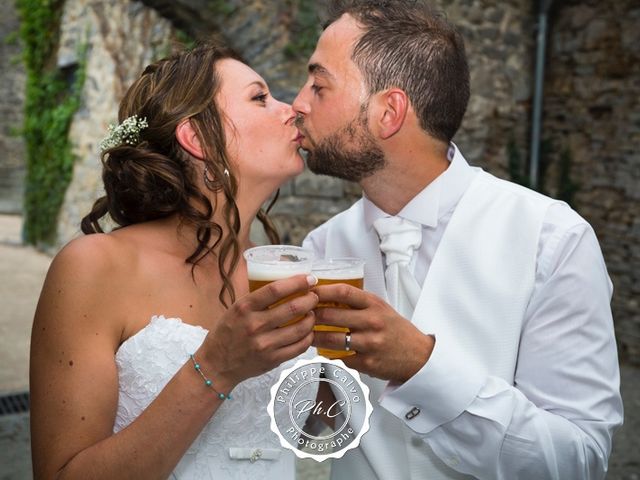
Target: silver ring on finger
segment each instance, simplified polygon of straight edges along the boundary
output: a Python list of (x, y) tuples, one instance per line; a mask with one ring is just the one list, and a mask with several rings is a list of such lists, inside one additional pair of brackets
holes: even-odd
[(351, 349), (351, 332), (347, 332), (345, 335), (345, 351), (350, 351)]

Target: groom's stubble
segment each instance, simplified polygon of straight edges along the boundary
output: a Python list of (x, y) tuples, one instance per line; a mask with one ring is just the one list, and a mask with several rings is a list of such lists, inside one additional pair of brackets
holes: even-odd
[(317, 141), (312, 138), (304, 127), (304, 117), (300, 116), (296, 118), (295, 125), (307, 139), (311, 146), (308, 150), (307, 163), (310, 170), (316, 174), (327, 175), (354, 182), (358, 182), (384, 168), (387, 163), (383, 152), (377, 144), (368, 127), (367, 111), (368, 103), (361, 106), (358, 116), (336, 131)]

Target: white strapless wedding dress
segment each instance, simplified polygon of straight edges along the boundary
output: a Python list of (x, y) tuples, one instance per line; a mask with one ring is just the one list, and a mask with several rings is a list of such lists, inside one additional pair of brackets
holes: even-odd
[[(267, 412), (271, 386), (279, 379), (281, 370), (294, 365), (296, 358), (263, 375), (248, 379), (237, 386), (232, 392), (232, 400), (224, 401), (179, 462), (170, 478), (182, 480), (207, 479), (271, 479), (286, 480), (295, 478), (295, 455), (290, 451), (281, 447), (277, 436), (270, 429), (270, 419)], [(184, 323), (179, 319), (154, 316), (149, 324), (122, 344), (116, 354), (119, 383), (119, 398), (114, 433), (120, 431), (133, 421), (154, 399), (179, 369), (199, 347), (207, 334), (207, 330)], [(317, 352), (313, 348), (299, 358), (312, 358)], [(203, 389), (203, 394), (211, 393)]]

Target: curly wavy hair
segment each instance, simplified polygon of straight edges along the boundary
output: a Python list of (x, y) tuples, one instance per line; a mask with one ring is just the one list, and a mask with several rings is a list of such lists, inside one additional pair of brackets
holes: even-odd
[[(238, 188), (238, 182), (227, 154), (224, 127), (224, 117), (214, 100), (220, 85), (220, 79), (214, 67), (217, 61), (229, 58), (243, 61), (238, 55), (227, 47), (214, 43), (206, 43), (178, 53), (147, 66), (137, 81), (129, 88), (120, 104), (119, 122), (134, 115), (146, 119), (148, 126), (141, 131), (137, 145), (121, 144), (108, 149), (101, 154), (103, 168), (102, 177), (106, 194), (95, 202), (90, 213), (81, 220), (81, 228), (84, 234), (104, 233), (99, 221), (108, 214), (119, 228), (177, 214), (181, 220), (181, 225), (194, 225), (197, 246), (185, 262), (192, 264), (192, 278), (196, 265), (208, 255), (215, 256), (223, 283), (219, 295), (220, 302), (226, 307), (235, 301), (235, 293), (231, 280), (241, 255), (238, 237), (241, 225), (235, 198)], [(219, 205), (213, 204), (199, 188), (191, 157), (179, 144), (175, 135), (177, 124), (188, 118), (196, 133), (205, 154), (204, 162), (213, 182), (205, 181), (206, 189), (223, 194), (224, 201)], [(267, 214), (277, 198), (277, 194), (266, 211), (261, 209), (257, 215), (272, 243), (279, 243), (279, 237)], [(221, 208), (224, 225), (212, 221), (216, 208)]]

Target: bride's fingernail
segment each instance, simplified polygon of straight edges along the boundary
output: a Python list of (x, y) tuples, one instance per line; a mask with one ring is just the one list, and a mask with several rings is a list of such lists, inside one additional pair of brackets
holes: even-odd
[(316, 285), (318, 282), (318, 280), (316, 276), (312, 275), (308, 275), (307, 278), (308, 285), (311, 287)]

